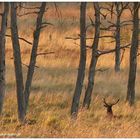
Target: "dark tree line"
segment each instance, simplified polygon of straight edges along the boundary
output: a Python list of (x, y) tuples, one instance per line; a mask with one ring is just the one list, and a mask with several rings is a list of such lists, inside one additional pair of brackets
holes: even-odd
[(16, 9), (17, 3), (11, 3), (11, 18), (14, 20), (11, 20), (11, 31), (13, 47), (14, 57), (15, 71), (17, 92), (18, 110), (18, 116), (20, 121), (23, 122), (24, 122), (26, 113), (27, 111), (28, 104), (29, 102), (30, 90), (33, 76), (36, 62), (37, 53), (38, 43), (39, 43), (40, 31), (41, 30), (43, 26), (42, 25), (42, 21), (46, 6), (46, 3), (43, 2), (40, 7), (39, 10), (37, 17), (36, 26), (35, 30), (33, 34), (33, 42), (31, 54), (30, 61), (28, 68), (27, 77), (25, 84), (25, 88), (24, 86), (23, 79), (22, 65), (20, 51), (20, 46), (18, 37), (17, 20), (17, 14)]
[[(101, 7), (99, 3), (95, 2), (92, 4), (94, 5), (95, 17), (95, 24), (92, 19), (92, 24), (95, 28), (94, 36), (92, 46), (90, 47), (92, 50), (92, 55), (89, 69), (88, 82), (87, 86), (83, 103), (83, 107), (87, 108), (88, 109), (89, 108), (93, 91), (96, 68), (97, 61), (99, 56), (115, 52), (115, 70), (116, 72), (120, 71), (120, 65), (121, 57), (120, 59), (121, 51), (119, 50), (127, 48), (131, 45), (130, 54), (130, 61), (129, 59), (130, 64), (129, 69), (129, 73), (127, 95), (126, 102), (127, 100), (130, 105), (134, 105), (135, 95), (135, 82), (136, 76), (137, 56), (138, 51), (139, 33), (139, 5), (140, 5), (137, 1), (137, 3), (133, 3), (133, 6), (131, 10), (129, 3), (123, 3), (118, 2), (112, 3), (111, 7), (110, 8), (102, 7)], [(120, 30), (122, 26), (126, 26), (129, 25), (130, 20), (128, 21), (122, 21), (121, 23), (121, 16), (124, 10), (125, 10), (130, 8), (132, 13), (133, 11), (133, 31), (132, 36), (131, 43), (126, 44), (125, 46), (121, 46), (121, 34)], [(74, 93), (72, 105), (71, 114), (76, 114), (76, 116), (78, 112), (78, 108), (80, 101), (80, 96), (82, 91), (83, 85), (83, 76), (82, 78), (82, 83), (77, 77), (77, 83), (75, 89), (81, 89)], [(98, 45), (99, 39), (104, 37), (110, 37), (115, 39), (115, 49), (109, 50), (98, 50)], [(101, 11), (101, 9), (106, 9), (111, 12), (110, 13), (112, 19), (113, 13), (116, 17), (116, 23), (114, 23), (110, 21), (107, 21), (111, 24), (107, 27), (103, 27), (99, 26), (102, 25), (100, 18), (102, 15), (105, 19), (108, 15), (104, 15)], [(104, 36), (100, 36), (100, 30), (112, 31), (111, 28), (115, 26), (115, 36), (106, 35)], [(80, 9), (81, 14), (83, 13), (82, 9)], [(81, 49), (83, 46), (81, 43), (80, 45)], [(115, 7), (115, 11), (117, 12), (114, 12), (114, 5)], [(87, 13), (85, 11), (83, 15)], [(83, 21), (83, 24), (85, 24), (85, 21)], [(80, 24), (82, 24), (81, 21), (80, 19)], [(81, 7), (82, 5), (84, 3), (81, 3)], [(79, 70), (78, 72), (78, 77), (79, 75)], [(80, 34), (81, 38), (82, 34)], [(80, 70), (80, 66), (79, 64), (79, 68)], [(84, 76), (84, 72), (83, 70), (83, 74)], [(83, 45), (86, 46), (86, 45), (87, 44)], [(83, 52), (86, 53), (86, 52), (87, 51)], [(80, 75), (82, 75), (81, 72)], [(78, 96), (78, 98), (75, 97)]]
[[(86, 20), (86, 12), (87, 2), (81, 2), (80, 9), (80, 58), (78, 72), (77, 77), (74, 94), (72, 102), (71, 111), (71, 115), (76, 118), (78, 112), (85, 74), (86, 64), (86, 54), (87, 46), (91, 49), (92, 53), (89, 69), (88, 77), (88, 81), (82, 106), (87, 109), (90, 107), (92, 96), (94, 89), (95, 78), (96, 68), (97, 63), (100, 56), (111, 53), (115, 53), (115, 70), (116, 72), (120, 71), (121, 49), (127, 48), (131, 45), (130, 52), (130, 60), (128, 81), (127, 92), (127, 96), (126, 101), (131, 105), (133, 105), (135, 101), (135, 84), (137, 64), (138, 47), (139, 37), (139, 8), (140, 4), (137, 2), (133, 3), (131, 12), (132, 12), (133, 19), (132, 21), (133, 27), (131, 43), (126, 44), (125, 46), (121, 46), (121, 33), (120, 31), (122, 26), (128, 25), (127, 21), (121, 21), (122, 12), (126, 9), (131, 9), (129, 3), (121, 3), (117, 2), (111, 4), (109, 8), (103, 7), (97, 2), (93, 2), (95, 22), (91, 19), (91, 24), (95, 29), (93, 37), (92, 36), (93, 41), (91, 47), (86, 45), (86, 33), (87, 29)], [(36, 65), (36, 59), (39, 54), (37, 53), (40, 36), (41, 30), (49, 24), (51, 23), (43, 22), (43, 16), (46, 10), (46, 3), (44, 2), (41, 3), (40, 7), (37, 7), (38, 12), (33, 12), (37, 14), (36, 25), (35, 29), (33, 33), (33, 43), (21, 37), (19, 37), (18, 28), (17, 22), (18, 16), (22, 16), (27, 15), (32, 13), (26, 13), (22, 15), (18, 15), (17, 12), (18, 7), (23, 8), (22, 4), (17, 3), (3, 3), (3, 12), (0, 14), (1, 18), (0, 41), (0, 114), (2, 113), (4, 97), (5, 93), (5, 46), (6, 42), (5, 41), (5, 37), (11, 37), (12, 41), (13, 53), (15, 71), (16, 83), (16, 88), (18, 108), (18, 118), (21, 123), (25, 122), (25, 118), (27, 113), (32, 82), (34, 72)], [(26, 80), (24, 85), (23, 79), (22, 62), (20, 47), (20, 39), (24, 41), (32, 46), (30, 61), (28, 67)], [(99, 44), (100, 38), (104, 37), (112, 37), (115, 41), (115, 48), (110, 50), (99, 50)], [(114, 15), (116, 16), (116, 22), (107, 21), (111, 24), (107, 27), (103, 27), (102, 24), (101, 17), (105, 18), (109, 15), (105, 15), (102, 13), (102, 9), (108, 10), (111, 17)], [(11, 35), (6, 35), (7, 22), (9, 11), (10, 8), (11, 26)], [(101, 37), (101, 30), (108, 31), (112, 31), (111, 28), (115, 28), (115, 36), (106, 35)]]
[[(17, 101), (18, 105), (18, 118), (21, 123), (25, 122), (25, 117), (26, 115), (29, 102), (30, 90), (34, 72), (36, 62), (38, 45), (39, 43), (40, 32), (42, 28), (47, 27), (45, 26), (49, 23), (44, 23), (43, 20), (43, 16), (46, 10), (46, 3), (44, 2), (42, 2), (40, 7), (37, 7), (38, 12), (36, 12), (37, 14), (36, 27), (33, 34), (33, 43), (32, 43), (25, 39), (21, 37), (19, 37), (18, 31), (17, 18), (18, 18), (17, 14), (17, 10), (19, 6), (21, 6), (23, 5), (15, 2), (12, 3), (4, 3), (4, 10), (2, 14), (1, 13), (2, 18), (1, 22), (0, 41), (0, 115), (2, 112), (3, 105), (5, 90), (5, 37), (11, 37), (13, 49), (13, 54), (15, 70), (16, 84)], [(22, 61), (20, 48), (20, 44), (19, 39), (20, 39), (31, 45), (32, 45), (32, 49), (31, 53), (30, 60), (28, 68), (26, 81), (24, 86), (23, 78), (22, 65), (23, 64)], [(6, 35), (7, 19), (9, 11), (9, 7), (10, 9), (11, 23), (11, 35)]]

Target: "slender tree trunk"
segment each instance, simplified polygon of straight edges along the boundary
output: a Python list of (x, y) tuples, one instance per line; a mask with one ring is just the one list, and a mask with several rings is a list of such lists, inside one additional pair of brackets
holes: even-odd
[(134, 5), (133, 9), (134, 13), (133, 18), (133, 29), (132, 40), (130, 54), (130, 60), (129, 71), (129, 75), (127, 89), (127, 94), (126, 101), (128, 101), (130, 105), (133, 105), (135, 100), (135, 81), (136, 77), (137, 61), (137, 55), (138, 47), (139, 31), (139, 8), (140, 4), (137, 2), (135, 2)]
[(116, 10), (117, 14), (116, 29), (116, 34), (115, 38), (116, 42), (116, 46), (115, 49), (116, 47), (115, 56), (115, 72), (119, 72), (120, 70), (120, 12), (119, 7), (120, 3), (118, 2), (116, 2)]
[(4, 99), (5, 91), (5, 38), (7, 23), (8, 14), (9, 10), (9, 3), (5, 2), (7, 3), (4, 3), (4, 11), (2, 15), (1, 25), (0, 38), (0, 115), (2, 112)]
[(80, 11), (80, 59), (78, 73), (76, 84), (76, 85), (73, 98), (71, 109), (71, 115), (74, 117), (76, 117), (78, 112), (79, 103), (82, 90), (85, 73), (86, 61), (86, 2), (81, 2)]
[(34, 37), (32, 50), (30, 60), (28, 71), (27, 75), (27, 79), (25, 84), (25, 88), (24, 92), (25, 96), (25, 100), (26, 106), (25, 104), (25, 109), (27, 112), (27, 108), (29, 100), (30, 90), (33, 76), (36, 62), (37, 52), (39, 40), (41, 27), (42, 27), (42, 19), (45, 11), (46, 3), (44, 2), (42, 2), (42, 4), (40, 8), (40, 10), (38, 14), (36, 25), (36, 28), (34, 32), (34, 36), (32, 37)]
[(16, 9), (16, 7), (17, 3), (12, 2), (11, 5), (11, 30), (12, 40), (13, 52), (14, 60), (15, 72), (17, 93), (18, 110), (18, 117), (20, 122), (24, 122), (25, 116), (25, 97), (23, 91), (24, 87), (23, 86), (23, 77), (22, 70), (21, 59), (20, 50), (20, 46), (18, 38), (17, 20)]
[(99, 38), (100, 32), (100, 10), (98, 2), (96, 2), (94, 3), (95, 15), (95, 32), (92, 48), (92, 56), (90, 65), (89, 69), (88, 84), (85, 94), (85, 97), (83, 103), (83, 107), (89, 108), (91, 100), (92, 93), (94, 84), (95, 75), (95, 71), (98, 58), (97, 54), (96, 54), (98, 47)]

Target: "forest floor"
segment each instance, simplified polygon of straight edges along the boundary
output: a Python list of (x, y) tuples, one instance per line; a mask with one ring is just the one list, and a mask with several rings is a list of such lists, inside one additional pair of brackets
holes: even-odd
[[(88, 69), (90, 62), (91, 50), (87, 49), (87, 59), (86, 72), (78, 116), (77, 120), (72, 120), (70, 114), (71, 105), (76, 81), (79, 58), (79, 40), (74, 41), (65, 39), (68, 36), (73, 37), (79, 35), (79, 4), (73, 4), (65, 8), (65, 4), (58, 8), (66, 11), (62, 13), (62, 19), (60, 20), (54, 10), (54, 6), (49, 13), (44, 17), (54, 24), (54, 26), (49, 26), (41, 32), (41, 34), (38, 52), (55, 52), (51, 54), (43, 56), (38, 56), (36, 65), (40, 68), (35, 68), (35, 71), (32, 84), (30, 100), (26, 120), (27, 118), (27, 123), (21, 126), (18, 121), (15, 77), (14, 72), (13, 55), (11, 43), (11, 39), (7, 38), (6, 55), (6, 92), (4, 104), (3, 113), (0, 117), (0, 137), (42, 137), (48, 138), (52, 137), (77, 138), (95, 138), (100, 137), (105, 138), (112, 137), (114, 138), (140, 137), (140, 92), (139, 94), (140, 88), (139, 84), (140, 78), (140, 62), (138, 57), (138, 66), (136, 84), (136, 102), (134, 107), (129, 107), (125, 102), (127, 87), (129, 61), (129, 49), (126, 50), (121, 65), (121, 70), (118, 74), (114, 72), (114, 54), (101, 56), (98, 61), (97, 69), (107, 69), (104, 72), (96, 71), (95, 83), (93, 91), (93, 96), (91, 102), (90, 110), (83, 110), (81, 107), (88, 78)], [(19, 35), (29, 40), (32, 40), (33, 27), (35, 19), (27, 17), (25, 18), (19, 18)], [(113, 107), (114, 115), (122, 117), (111, 119), (107, 118), (106, 113), (106, 109), (103, 105), (103, 98), (105, 97), (111, 102), (119, 98), (121, 99), (118, 104)], [(31, 49), (31, 46), (20, 40), (22, 58), (22, 62), (28, 66)], [(121, 43), (126, 45), (129, 41), (131, 36), (130, 33), (131, 28), (125, 27), (121, 30), (124, 37)], [(110, 39), (102, 39), (100, 42), (100, 49), (109, 49), (114, 48), (114, 44), (109, 44)], [(24, 82), (26, 79), (27, 67), (23, 65)], [(93, 36), (93, 30), (88, 30), (87, 36)], [(92, 14), (92, 6), (88, 6), (88, 14)], [(88, 45), (92, 44), (92, 40), (87, 40)], [(124, 13), (126, 19), (130, 17)], [(73, 7), (76, 10), (72, 10)], [(105, 35), (105, 32), (101, 33)]]

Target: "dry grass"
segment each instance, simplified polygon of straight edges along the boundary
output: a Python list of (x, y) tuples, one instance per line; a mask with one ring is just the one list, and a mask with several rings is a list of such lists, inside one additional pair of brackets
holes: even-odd
[[(12, 57), (12, 51), (11, 40), (7, 38), (6, 55), (6, 65), (7, 69), (6, 74), (6, 94), (3, 114), (0, 120), (0, 138), (4, 134), (18, 134), (14, 136), (23, 137), (92, 137), (140, 137), (139, 127), (140, 129), (140, 103), (139, 98), (140, 98), (138, 81), (140, 81), (139, 68), (139, 60), (138, 63), (138, 70), (136, 84), (136, 103), (135, 107), (131, 108), (124, 103), (127, 89), (129, 50), (127, 50), (121, 65), (122, 71), (118, 74), (114, 73), (114, 54), (106, 55), (100, 57), (96, 68), (109, 68), (109, 70), (102, 73), (97, 71), (92, 101), (90, 109), (88, 111), (80, 109), (77, 121), (75, 121), (70, 119), (70, 109), (76, 80), (79, 57), (79, 46), (73, 43), (79, 43), (79, 41), (73, 41), (64, 39), (67, 36), (77, 36), (79, 33), (79, 4), (68, 5), (61, 5), (60, 9), (66, 10), (62, 14), (63, 20), (62, 24), (54, 11), (53, 5), (50, 4), (51, 7), (45, 17), (49, 22), (53, 22), (54, 26), (46, 28), (41, 34), (39, 48), (38, 52), (46, 52), (53, 51), (56, 53), (45, 56), (38, 56), (36, 65), (39, 66), (35, 71), (33, 80), (29, 107), (27, 115), (28, 124), (21, 126), (17, 120), (17, 107), (15, 85), (14, 69)], [(34, 26), (35, 18), (25, 17), (27, 18), (20, 18), (18, 22), (20, 31), (19, 32), (20, 35), (32, 41), (32, 34)], [(106, 111), (102, 103), (102, 98), (107, 96), (111, 100), (118, 98), (120, 98), (120, 102), (113, 108), (115, 115), (122, 115), (122, 118), (110, 120), (106, 117)], [(27, 65), (29, 62), (29, 58), (31, 47), (22, 41), (21, 42), (22, 61)], [(111, 39), (102, 39), (100, 42), (100, 49), (107, 49), (114, 48), (114, 44), (109, 43)], [(88, 69), (90, 61), (91, 51), (87, 50), (88, 57), (87, 62), (86, 77), (84, 82), (84, 86), (81, 99), (81, 107), (87, 81), (88, 73)], [(130, 39), (130, 28), (122, 28), (122, 35), (124, 39), (122, 43), (127, 43)], [(24, 65), (23, 68), (24, 80), (26, 80), (26, 75), (27, 69)], [(89, 28), (87, 35), (92, 37), (93, 30)], [(92, 5), (89, 5), (88, 10), (88, 14), (92, 14)], [(129, 18), (129, 14), (124, 13), (124, 18)], [(86, 43), (92, 44), (91, 40)], [(105, 35), (105, 32), (101, 33)]]

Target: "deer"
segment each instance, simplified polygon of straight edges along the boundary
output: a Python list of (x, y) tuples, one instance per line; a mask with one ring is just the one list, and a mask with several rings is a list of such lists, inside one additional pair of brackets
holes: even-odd
[(107, 116), (110, 118), (119, 118), (119, 116), (115, 116), (113, 113), (112, 107), (118, 103), (120, 99), (119, 98), (116, 102), (112, 103), (107, 103), (104, 97), (103, 99), (104, 107), (108, 108), (107, 109)]

